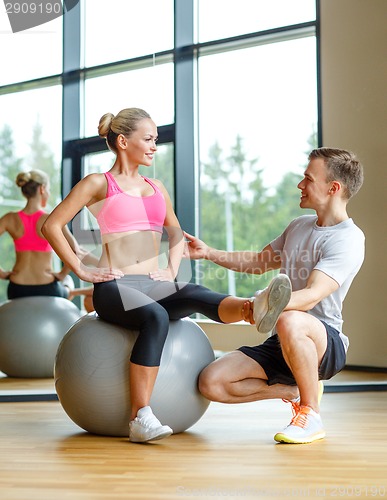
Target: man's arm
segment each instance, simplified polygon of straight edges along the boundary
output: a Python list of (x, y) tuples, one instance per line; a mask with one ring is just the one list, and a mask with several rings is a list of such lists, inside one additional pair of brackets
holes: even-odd
[(339, 284), (332, 278), (323, 272), (318, 270), (313, 270), (310, 275), (305, 288), (297, 291), (293, 291), (289, 302), (285, 309), (286, 310), (290, 310), (309, 311), (325, 298), (339, 288)]
[(220, 266), (238, 272), (243, 272), (251, 274), (262, 274), (268, 271), (279, 269), (281, 265), (280, 255), (274, 251), (269, 244), (261, 252), (244, 251), (239, 251), (229, 252), (213, 248), (209, 246), (201, 240), (193, 236), (188, 233), (184, 232), (184, 235), (187, 241), (185, 256), (192, 259), (205, 259), (211, 261)]

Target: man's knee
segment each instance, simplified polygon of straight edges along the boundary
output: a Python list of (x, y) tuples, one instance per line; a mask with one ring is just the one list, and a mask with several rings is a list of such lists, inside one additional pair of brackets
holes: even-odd
[(326, 338), (326, 331), (321, 321), (306, 312), (290, 310), (292, 311), (286, 311), (281, 314), (277, 322), (276, 329), (279, 338), (282, 345), (289, 342), (294, 342), (309, 337), (315, 342), (324, 341)]
[(292, 336), (294, 332), (296, 333), (300, 333), (301, 324), (300, 321), (300, 314), (306, 314), (298, 311), (284, 311), (279, 317), (276, 326), (276, 330), (280, 340), (284, 342), (287, 338)]
[(224, 391), (223, 382), (219, 376), (216, 369), (214, 367), (212, 363), (203, 369), (199, 376), (198, 383), (198, 387), (201, 394), (206, 398), (212, 401), (222, 402), (224, 399)]
[(300, 319), (300, 314), (305, 314), (304, 312), (298, 311), (288, 310), (290, 311), (285, 311), (281, 313), (278, 319), (276, 326), (277, 331), (280, 330), (292, 328)]

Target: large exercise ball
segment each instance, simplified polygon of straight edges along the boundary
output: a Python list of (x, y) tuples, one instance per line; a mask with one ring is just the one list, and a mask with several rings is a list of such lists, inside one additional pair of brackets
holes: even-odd
[[(55, 365), (55, 386), (60, 401), (66, 413), (78, 426), (91, 433), (112, 436), (128, 436), (130, 413), (129, 362), (134, 342), (139, 332), (105, 322), (95, 313), (89, 313), (74, 324), (63, 339), (58, 350)], [(200, 394), (197, 387), (198, 376), (202, 369), (214, 360), (214, 352), (207, 337), (201, 328), (192, 320), (187, 318), (170, 322), (169, 333), (163, 350), (160, 367), (150, 404), (154, 413), (162, 423), (171, 427), (175, 433), (183, 432), (199, 420), (208, 407), (209, 401)]]
[(47, 296), (37, 296), (12, 299), (0, 305), (0, 371), (11, 377), (32, 378), (53, 378), (55, 357), (59, 344), (69, 328), (81, 317), (81, 312), (72, 302), (64, 298)]

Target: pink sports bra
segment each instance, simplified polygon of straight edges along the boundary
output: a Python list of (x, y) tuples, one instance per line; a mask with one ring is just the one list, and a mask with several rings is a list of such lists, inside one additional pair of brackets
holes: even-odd
[(27, 214), (23, 211), (19, 211), (18, 214), (23, 224), (24, 228), (24, 232), (22, 237), (15, 239), (14, 242), (16, 252), (36, 251), (37, 252), (51, 252), (52, 248), (46, 239), (37, 234), (36, 230), (36, 226), (39, 218), (46, 213), (41, 210), (31, 214)]
[(100, 211), (97, 216), (97, 220), (100, 228), (101, 234), (106, 234), (133, 231), (142, 231), (147, 230), (156, 231), (162, 233), (164, 222), (166, 215), (166, 205), (164, 197), (158, 187), (147, 178), (143, 177), (145, 181), (149, 183), (155, 191), (152, 195), (143, 197), (130, 195), (122, 190), (118, 185), (110, 172), (105, 172), (105, 176), (108, 184), (106, 198)]

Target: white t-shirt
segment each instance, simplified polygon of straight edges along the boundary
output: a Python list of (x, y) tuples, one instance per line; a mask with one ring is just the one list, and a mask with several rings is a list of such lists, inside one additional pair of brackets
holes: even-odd
[(306, 215), (293, 220), (281, 235), (272, 241), (270, 245), (275, 251), (279, 251), (281, 256), (281, 272), (289, 276), (294, 291), (305, 288), (310, 273), (315, 269), (323, 272), (339, 284), (339, 288), (329, 296), (324, 299), (308, 312), (317, 318), (325, 322), (340, 332), (345, 348), (348, 348), (349, 340), (342, 332), (342, 309), (343, 301), (354, 278), (364, 261), (365, 245), (365, 239), (363, 231), (355, 225), (352, 219), (348, 219), (334, 226), (324, 227), (317, 226), (317, 215)]

